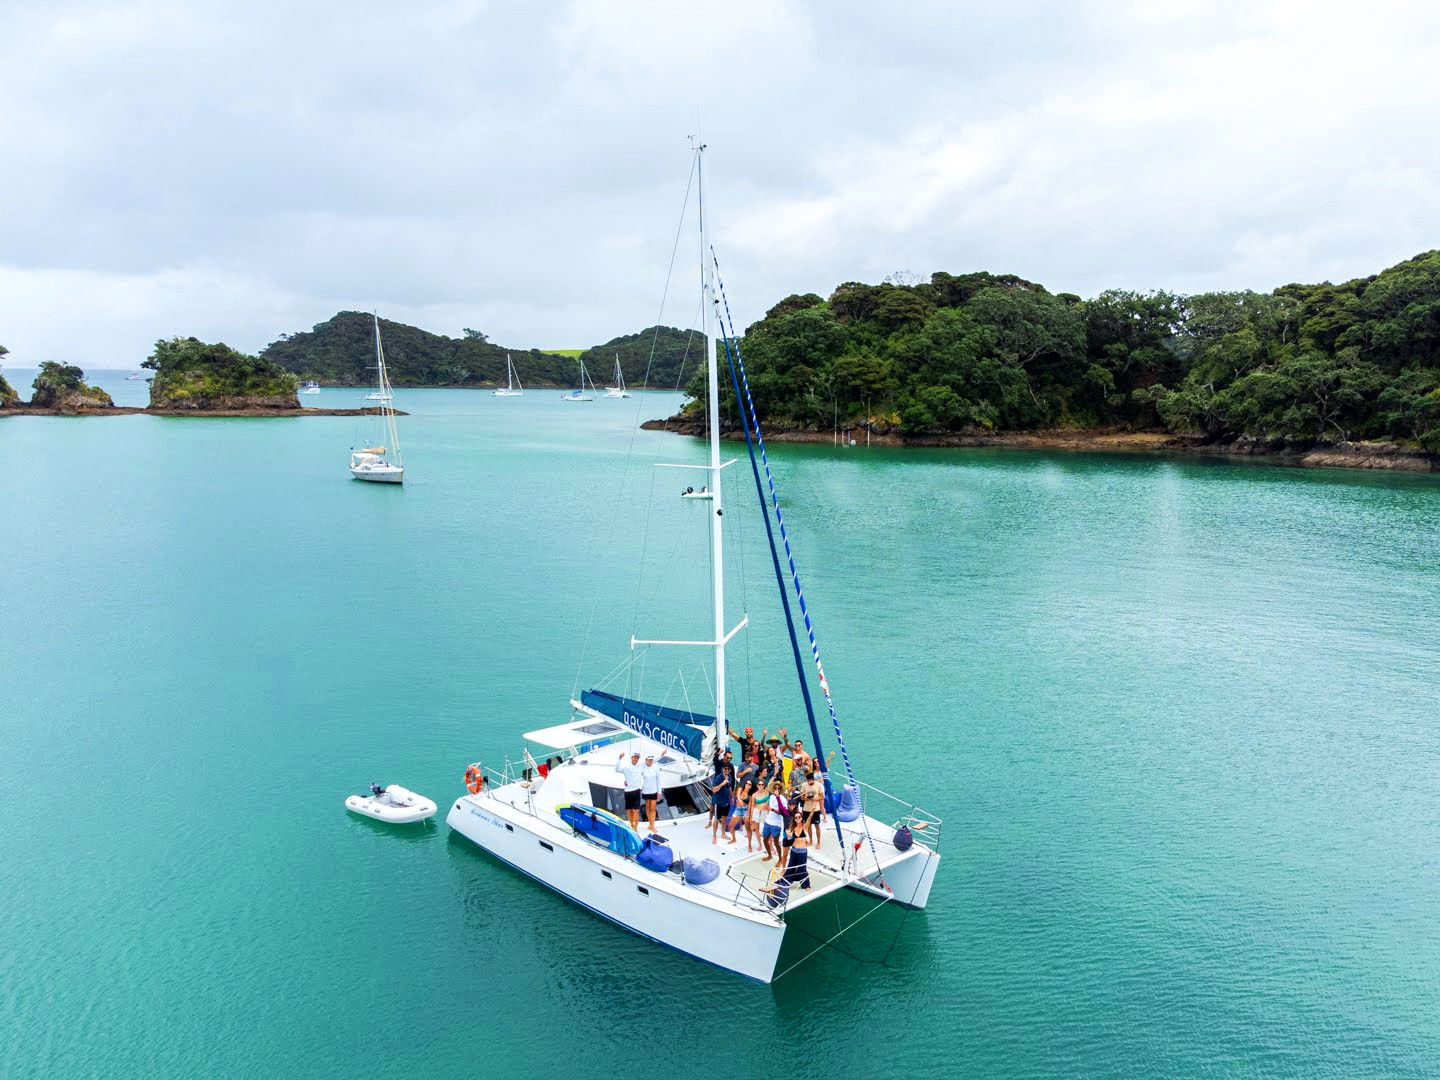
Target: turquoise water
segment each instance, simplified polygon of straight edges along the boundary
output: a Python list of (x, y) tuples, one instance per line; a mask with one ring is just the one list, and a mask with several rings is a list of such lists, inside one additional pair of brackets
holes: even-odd
[[(0, 421), (0, 746), (8, 796), (0, 856), (0, 1075), (25, 1076), (588, 1076), (733, 1068), (786, 1075), (1041, 1076), (1433, 1076), (1440, 1072), (1440, 759), (1435, 683), (1440, 664), (1440, 485), (1434, 479), (1137, 457), (776, 447), (773, 454), (850, 751), (863, 777), (945, 817), (944, 860), (927, 913), (883, 910), (769, 988), (749, 983), (614, 929), (435, 828), (396, 831), (343, 813), (342, 798), (373, 779), (404, 783), (447, 804), (468, 761), (516, 751), (520, 732), (565, 719), (568, 694), (624, 659), (629, 636), (694, 636), (705, 631), (703, 506), (675, 499), (683, 474), (650, 463), (701, 460), (696, 442), (632, 429), (677, 399), (561, 404), (552, 390), (509, 401), (472, 391), (399, 391), (408, 483), (400, 490), (348, 481), (345, 452), (364, 437), (353, 419), (225, 420), (14, 418)], [(737, 721), (801, 723), (757, 516), (732, 501), (732, 600), (754, 623), (731, 665)], [(673, 659), (653, 655), (645, 676), (652, 693), (678, 693)], [(120, 403), (144, 403), (145, 385), (98, 374)], [(351, 405), (359, 393), (327, 390), (308, 404)], [(814, 947), (795, 927), (784, 963)], [(832, 907), (805, 928), (824, 937), (838, 915)], [(690, 680), (692, 704), (709, 701), (703, 679)]]

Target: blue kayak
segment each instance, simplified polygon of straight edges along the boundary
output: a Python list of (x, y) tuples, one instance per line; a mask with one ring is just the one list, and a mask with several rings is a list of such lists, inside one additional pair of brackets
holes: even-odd
[(641, 850), (643, 843), (638, 834), (623, 820), (604, 810), (581, 804), (560, 804), (556, 809), (561, 819), (582, 835), (622, 856), (633, 856)]

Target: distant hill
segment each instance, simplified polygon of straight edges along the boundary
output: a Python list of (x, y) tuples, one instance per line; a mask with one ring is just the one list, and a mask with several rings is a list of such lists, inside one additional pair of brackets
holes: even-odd
[(675, 390), (704, 363), (704, 338), (697, 332), (662, 326), (648, 328), (635, 334), (621, 336), (584, 351), (582, 358), (598, 385), (604, 386), (612, 374), (617, 353), (627, 385), (636, 388), (647, 386), (651, 389)]
[[(523, 385), (536, 387), (574, 387), (578, 381), (577, 350), (546, 350), (505, 348), (472, 331), (457, 339), (389, 320), (379, 320), (389, 375), (396, 386), (491, 386), (505, 381), (507, 352), (511, 356)], [(367, 385), (373, 380), (374, 348), (372, 315), (346, 310), (304, 332), (284, 335), (264, 349), (260, 355), (301, 377), (333, 385)], [(618, 351), (627, 384), (642, 385), (653, 339), (657, 344), (650, 386), (672, 390), (676, 385), (690, 333), (662, 326), (657, 340), (655, 328), (619, 338), (584, 351), (585, 362), (599, 385), (605, 385)], [(699, 355), (699, 338), (689, 343), (688, 370)]]

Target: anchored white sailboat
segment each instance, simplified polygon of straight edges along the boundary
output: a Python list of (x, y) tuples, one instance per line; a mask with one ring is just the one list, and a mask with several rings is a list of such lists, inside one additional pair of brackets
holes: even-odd
[(615, 354), (614, 386), (608, 387), (604, 396), (608, 398), (627, 398), (631, 396), (626, 390), (618, 352)]
[(403, 484), (404, 472), (392, 404), (393, 395), (386, 368), (377, 313), (374, 318), (377, 382), (377, 390), (367, 398), (379, 401), (379, 437), (372, 446), (352, 450), (349, 466), (352, 478), (363, 481)]
[[(710, 653), (706, 676), (714, 690), (715, 715), (702, 714), (597, 688), (584, 691), (572, 700), (569, 721), (523, 734), (551, 757), (539, 767), (527, 748), (517, 764), (489, 770), (478, 763), (466, 768), (466, 794), (454, 800), (446, 822), (491, 855), (628, 930), (764, 983), (784, 972), (776, 972), (782, 942), (791, 921), (819, 898), (849, 887), (885, 902), (925, 908), (939, 861), (939, 821), (914, 805), (897, 799), (883, 818), (867, 814), (864, 804), (892, 798), (855, 780), (812, 634), (815, 680), (822, 691), (844, 763), (843, 791), (825, 779), (821, 842), (786, 848), (786, 871), (746, 845), (715, 844), (707, 811), (725, 800), (710, 787), (715, 752), (728, 745), (726, 647), (750, 620), (726, 625), (721, 463), (718, 424), (711, 422), (707, 465), (679, 465), (706, 473), (711, 617), (707, 640), (631, 640), (631, 667), (651, 649), (698, 648)], [(797, 599), (800, 586), (776, 496), (773, 506), (765, 504), (760, 463), (770, 472), (752, 405), (745, 434), (760, 512), (763, 514), (816, 761), (826, 761), (785, 579), (771, 530), (771, 509), (779, 526)], [(702, 181), (697, 185), (702, 251), (707, 253), (703, 307), (707, 346), (707, 412), (719, 416), (718, 311), (723, 292), (709, 267)], [(639, 802), (637, 784), (655, 792), (655, 826), (640, 832), (618, 815)], [(742, 358), (734, 354), (731, 383), (747, 389)], [(765, 712), (797, 715), (796, 703), (764, 702)], [(814, 820), (797, 819), (793, 834), (804, 834)], [(623, 778), (619, 769), (650, 762)], [(733, 326), (726, 335), (727, 357), (734, 342)], [(696, 171), (702, 164), (703, 146), (696, 149)]]
[(506, 353), (507, 369), (507, 387), (497, 388), (492, 391), (492, 395), (502, 397), (523, 396), (523, 388), (516, 374), (510, 354)]
[[(579, 388), (561, 395), (561, 401), (589, 402), (595, 400), (594, 396), (595, 386), (587, 371), (583, 358), (579, 358), (580, 382)], [(591, 393), (586, 394), (587, 382)]]

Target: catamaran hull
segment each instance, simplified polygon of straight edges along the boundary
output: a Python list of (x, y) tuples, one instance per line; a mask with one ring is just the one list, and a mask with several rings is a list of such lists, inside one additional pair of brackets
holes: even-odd
[(576, 903), (634, 933), (765, 984), (773, 979), (786, 924), (772, 920), (756, 921), (675, 896), (658, 887), (661, 876), (627, 860), (597, 858), (600, 849), (545, 825), (532, 831), (533, 817), (489, 802), (482, 806), (468, 797), (454, 803), (447, 817), (447, 824), (486, 852)]

